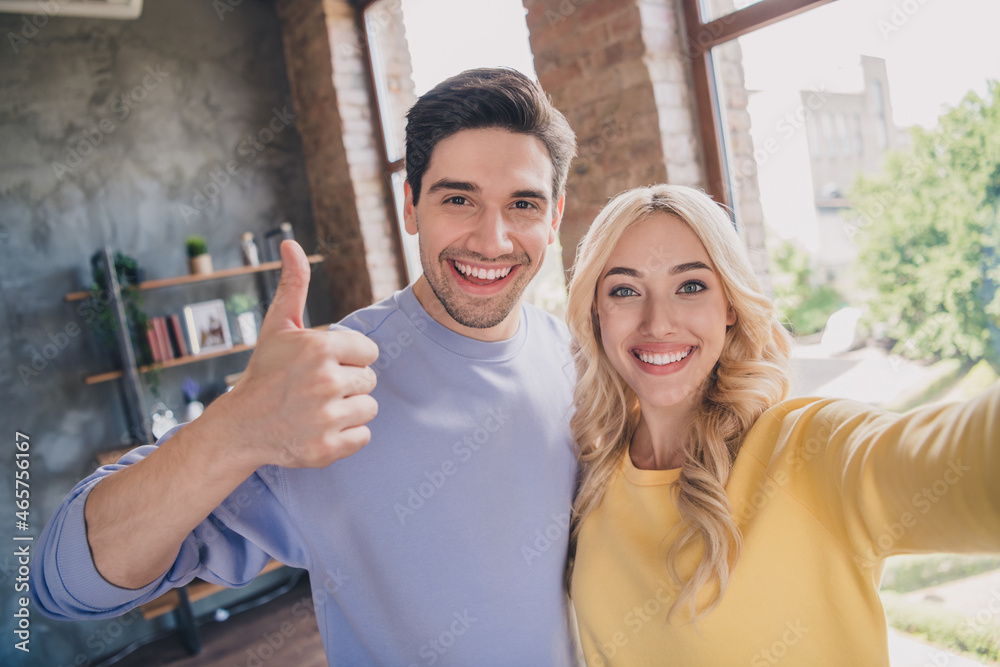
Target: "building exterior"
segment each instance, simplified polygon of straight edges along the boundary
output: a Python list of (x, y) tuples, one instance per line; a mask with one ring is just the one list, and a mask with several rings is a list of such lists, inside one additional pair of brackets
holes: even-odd
[(811, 90), (755, 91), (750, 93), (751, 134), (754, 138), (764, 220), (770, 232), (783, 239), (793, 239), (812, 255), (816, 278), (822, 283), (832, 283), (843, 295), (853, 290), (850, 267), (857, 255), (851, 231), (848, 192), (859, 174), (873, 174), (881, 168), (886, 151), (905, 148), (908, 134), (893, 124), (889, 83), (884, 59), (861, 56), (860, 61), (831, 73), (824, 85)]

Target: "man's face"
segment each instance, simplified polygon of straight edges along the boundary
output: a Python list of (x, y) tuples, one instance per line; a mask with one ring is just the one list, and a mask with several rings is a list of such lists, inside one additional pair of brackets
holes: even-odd
[(463, 130), (437, 143), (423, 177), (418, 205), (413, 204), (412, 192), (407, 183), (404, 210), (406, 231), (419, 234), (420, 256), (424, 274), (413, 289), (429, 313), (448, 328), (468, 336), (485, 340), (500, 340), (514, 335), (518, 325), (518, 307), (524, 290), (543, 262), (546, 247), (555, 240), (562, 211), (563, 200), (551, 201), (552, 163), (545, 145), (533, 136), (496, 129)]

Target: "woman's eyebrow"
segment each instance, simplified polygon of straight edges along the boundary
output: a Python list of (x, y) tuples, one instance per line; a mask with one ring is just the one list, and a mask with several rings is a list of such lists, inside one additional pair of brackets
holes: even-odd
[(602, 280), (614, 275), (622, 275), (634, 278), (640, 278), (640, 273), (635, 269), (627, 267), (613, 267), (606, 272), (603, 277)]
[[(711, 267), (701, 261), (693, 261), (676, 265), (670, 269), (669, 274), (674, 275), (695, 270), (705, 269), (711, 271)], [(614, 275), (622, 275), (634, 278), (641, 278), (641, 272), (633, 268), (618, 266), (610, 269), (603, 275), (602, 280)]]
[(674, 275), (694, 270), (704, 269), (712, 271), (711, 267), (700, 261), (694, 261), (677, 265), (670, 269), (670, 274)]

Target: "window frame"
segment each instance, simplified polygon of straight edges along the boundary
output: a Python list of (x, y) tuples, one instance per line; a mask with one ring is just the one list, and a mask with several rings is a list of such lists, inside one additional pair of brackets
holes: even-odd
[[(397, 160), (389, 160), (388, 148), (385, 138), (386, 131), (383, 125), (382, 103), (379, 98), (377, 82), (371, 52), (372, 46), (370, 42), (365, 17), (366, 10), (381, 0), (349, 0), (355, 11), (355, 27), (363, 55), (363, 62), (366, 72), (370, 97), (373, 102), (373, 118), (376, 123), (374, 132), (382, 170), (382, 179), (387, 197), (386, 204), (391, 204), (389, 212), (394, 222), (393, 227), (394, 232), (393, 237), (396, 268), (400, 285), (404, 286), (411, 283), (406, 264), (402, 226), (402, 220), (397, 219), (397, 208), (396, 197), (391, 178), (397, 173), (405, 170), (405, 155)], [(401, 201), (398, 208), (402, 208)]]
[(719, 94), (711, 52), (714, 47), (837, 0), (764, 0), (705, 23), (701, 0), (680, 0), (686, 29), (696, 111), (704, 161), (707, 193), (723, 205), (732, 208), (735, 202), (726, 158), (725, 133), (719, 102)]
[[(704, 162), (707, 193), (726, 206), (733, 207), (735, 202), (726, 159), (725, 135), (719, 102), (719, 94), (711, 52), (713, 48), (742, 36), (838, 0), (763, 0), (710, 21), (706, 22), (700, 0), (680, 0), (686, 30), (698, 129)], [(391, 199), (396, 200), (391, 185), (392, 175), (405, 170), (405, 157), (389, 161), (382, 121), (382, 112), (365, 21), (365, 11), (380, 0), (350, 0), (356, 11), (356, 24), (359, 36), (364, 36), (364, 58), (378, 127), (377, 138), (384, 177)], [(406, 275), (403, 257), (403, 241), (397, 223), (395, 237), (399, 270), (402, 276)]]

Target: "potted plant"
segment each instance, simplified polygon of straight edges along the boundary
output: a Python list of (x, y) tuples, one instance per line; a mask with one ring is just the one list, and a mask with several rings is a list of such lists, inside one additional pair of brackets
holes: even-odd
[[(140, 364), (152, 362), (152, 356), (145, 338), (145, 332), (148, 325), (148, 318), (142, 308), (143, 304), (139, 287), (142, 272), (134, 258), (119, 252), (114, 256), (115, 271), (130, 330), (130, 337), (137, 352), (137, 360)], [(92, 268), (93, 278), (90, 290), (89, 303), (93, 315), (90, 320), (92, 327), (100, 341), (113, 351), (117, 348), (116, 331), (117, 327), (110, 297), (110, 289), (103, 270), (95, 261)]]
[(227, 301), (227, 309), (236, 316), (236, 326), (242, 343), (248, 345), (254, 345), (257, 339), (258, 330), (257, 325), (257, 315), (256, 311), (259, 301), (255, 296), (243, 293), (231, 295)]
[(187, 254), (189, 261), (189, 265), (190, 273), (194, 275), (203, 274), (209, 274), (213, 272), (212, 260), (207, 250), (207, 242), (204, 236), (190, 236), (185, 240)]
[[(136, 363), (141, 366), (150, 366), (154, 364), (154, 358), (146, 333), (150, 325), (149, 319), (143, 309), (143, 304), (139, 285), (143, 278), (143, 271), (133, 257), (117, 252), (114, 256), (114, 267), (129, 329), (129, 338), (135, 354)], [(90, 320), (91, 326), (100, 341), (112, 352), (116, 350), (118, 345), (116, 334), (117, 326), (110, 296), (110, 288), (103, 270), (94, 259), (92, 269), (93, 280), (90, 288), (89, 305), (93, 316)], [(154, 395), (158, 395), (159, 381), (158, 368), (153, 367), (147, 373), (147, 380)]]

